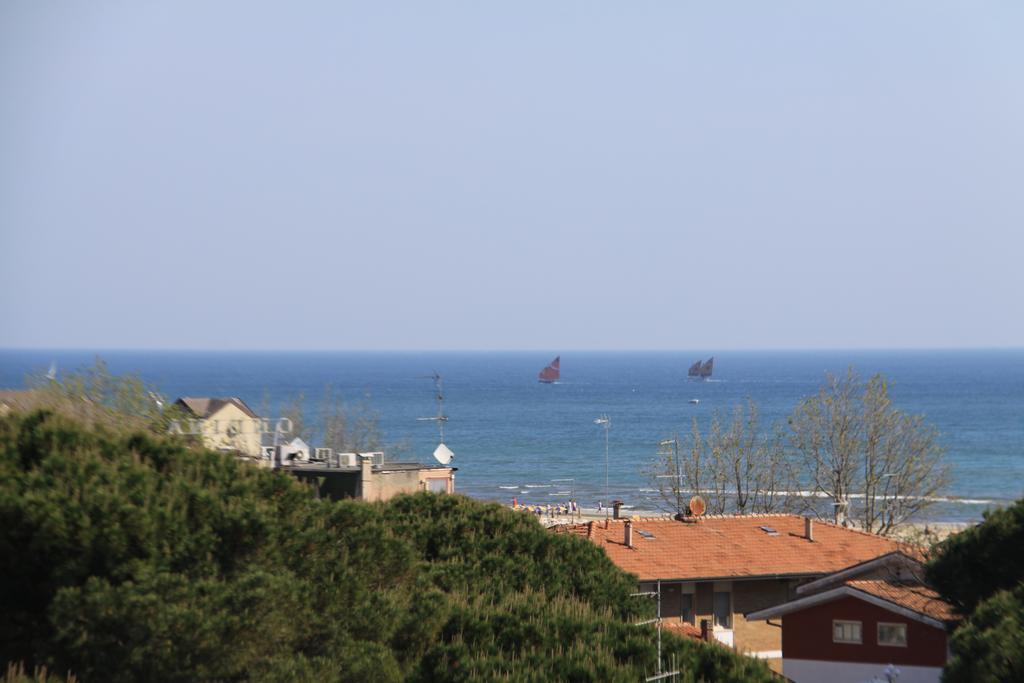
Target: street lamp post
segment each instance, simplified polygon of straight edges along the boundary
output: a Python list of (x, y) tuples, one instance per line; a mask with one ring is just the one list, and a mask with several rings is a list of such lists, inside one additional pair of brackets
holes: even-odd
[(605, 434), (605, 449), (606, 453), (605, 464), (605, 499), (604, 503), (606, 512), (606, 520), (608, 515), (607, 507), (610, 503), (609, 499), (609, 432), (611, 423), (609, 415), (604, 414), (594, 420), (594, 424), (598, 425), (603, 427)]
[(894, 493), (894, 499), (892, 503), (889, 502), (889, 487), (891, 479), (898, 475), (895, 473), (883, 473), (880, 478), (885, 480), (885, 485), (883, 493), (883, 505), (882, 524), (886, 527), (891, 527), (893, 514), (892, 509), (896, 502)]

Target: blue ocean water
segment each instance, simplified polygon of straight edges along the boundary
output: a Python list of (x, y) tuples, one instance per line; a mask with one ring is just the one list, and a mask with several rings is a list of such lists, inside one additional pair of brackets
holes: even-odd
[(714, 410), (725, 412), (749, 397), (759, 405), (764, 423), (786, 418), (801, 398), (817, 391), (827, 372), (842, 373), (852, 366), (864, 377), (879, 371), (891, 381), (891, 394), (899, 409), (924, 416), (938, 428), (954, 474), (950, 495), (960, 500), (936, 506), (930, 517), (939, 520), (976, 520), (986, 507), (1002, 504), (1024, 495), (1024, 350), (959, 351), (735, 352), (716, 354), (714, 381), (687, 381), (686, 368), (695, 360), (713, 354), (688, 352), (562, 352), (562, 382), (549, 385), (536, 382), (537, 373), (557, 352), (220, 352), (36, 351), (0, 350), (0, 388), (20, 388), (28, 372), (44, 372), (53, 361), (63, 370), (88, 366), (99, 354), (114, 372), (135, 372), (170, 396), (235, 395), (275, 417), (290, 398), (300, 393), (315, 401), (329, 385), (349, 402), (365, 400), (378, 413), (387, 442), (404, 446), (403, 458), (428, 462), (437, 441), (436, 425), (415, 419), (435, 414), (433, 383), (426, 376), (436, 370), (443, 375), (448, 421), (446, 442), (456, 454), (458, 491), (480, 498), (507, 501), (514, 496), (535, 504), (565, 500), (571, 487), (585, 507), (605, 498), (605, 433), (592, 421), (603, 412), (610, 416), (610, 494), (638, 508), (653, 508), (644, 469), (654, 457), (658, 441), (676, 432), (687, 433), (692, 415), (705, 422)]

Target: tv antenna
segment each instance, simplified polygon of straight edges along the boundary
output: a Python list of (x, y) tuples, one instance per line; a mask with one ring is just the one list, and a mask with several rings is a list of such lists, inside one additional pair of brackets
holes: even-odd
[[(604, 414), (593, 420), (593, 423), (603, 428), (605, 435), (605, 498), (604, 505), (610, 505), (609, 496), (609, 432), (611, 425), (611, 419), (607, 414)], [(606, 520), (608, 515), (606, 507)]]
[(443, 389), (443, 377), (435, 370), (432, 375), (425, 376), (425, 378), (433, 379), (435, 388), (435, 397), (437, 404), (437, 415), (432, 417), (421, 417), (416, 419), (419, 421), (433, 421), (437, 423), (439, 431), (439, 444), (433, 453), (434, 458), (443, 465), (447, 465), (454, 457), (454, 453), (445, 445), (444, 425), (448, 421), (448, 417), (444, 413), (443, 404), (444, 400)]

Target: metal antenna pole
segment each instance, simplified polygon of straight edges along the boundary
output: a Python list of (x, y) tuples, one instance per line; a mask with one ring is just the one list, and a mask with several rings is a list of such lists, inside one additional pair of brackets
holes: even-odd
[(444, 443), (444, 424), (446, 419), (443, 413), (443, 379), (441, 375), (435, 371), (434, 375), (436, 395), (438, 410), (437, 420), (439, 427), (439, 434), (441, 443)]
[(436, 417), (416, 418), (420, 421), (436, 421), (438, 425), (440, 443), (444, 444), (444, 425), (448, 418), (443, 411), (443, 403), (444, 399), (443, 392), (443, 377), (435, 370), (433, 374), (427, 377), (433, 379), (435, 387), (435, 399), (437, 403), (437, 413)]
[(656, 674), (645, 678), (645, 682), (649, 682), (671, 678), (674, 680), (680, 673), (679, 669), (674, 669), (675, 663), (673, 660), (673, 670), (665, 672), (662, 668), (661, 609), (661, 579), (656, 580), (656, 591), (648, 591), (633, 593), (630, 596), (637, 597), (650, 597), (656, 599), (657, 603), (657, 618), (634, 623), (637, 627), (651, 624), (655, 624), (657, 629), (657, 659)]
[(607, 506), (610, 505), (609, 495), (609, 432), (611, 423), (610, 418), (607, 414), (602, 414), (599, 418), (595, 419), (594, 423), (604, 428), (605, 432), (606, 457), (605, 460), (605, 499), (604, 503), (606, 507), (606, 521), (609, 513)]
[(661, 616), (661, 582), (659, 578), (657, 582), (657, 666), (656, 673), (660, 675), (662, 672), (662, 644), (661, 633), (662, 629)]

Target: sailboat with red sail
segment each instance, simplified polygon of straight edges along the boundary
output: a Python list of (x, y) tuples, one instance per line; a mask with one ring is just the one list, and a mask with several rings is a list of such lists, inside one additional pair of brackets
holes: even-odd
[(688, 369), (688, 377), (692, 378), (707, 379), (711, 377), (713, 371), (714, 359), (713, 357), (702, 363), (699, 359)]
[(558, 356), (539, 373), (538, 381), (542, 383), (554, 383), (560, 380), (560, 356)]

